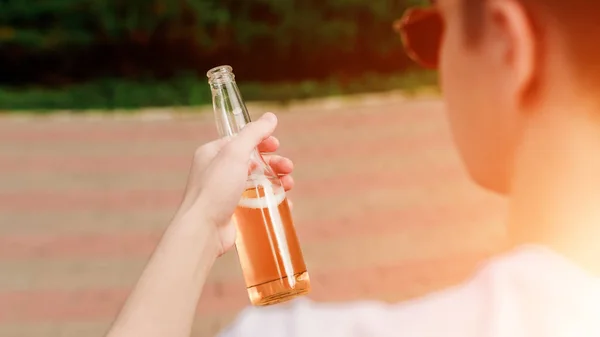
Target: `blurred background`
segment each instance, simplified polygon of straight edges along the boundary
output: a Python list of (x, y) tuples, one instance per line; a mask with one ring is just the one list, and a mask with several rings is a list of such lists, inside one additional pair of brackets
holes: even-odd
[[(205, 72), (222, 63), (232, 65), (242, 93), (254, 117), (268, 110), (278, 112), (281, 122), (276, 134), (283, 144), (280, 153), (295, 160), (294, 217), (313, 285), (313, 301), (406, 300), (441, 290), (465, 280), (503, 239), (504, 202), (470, 184), (453, 147), (436, 84), (436, 72), (420, 70), (406, 58), (392, 24), (408, 6), (424, 4), (417, 0), (285, 0), (126, 0), (47, 0), (42, 1), (0, 0), (0, 337), (74, 337), (103, 336), (141, 272), (154, 247), (179, 204), (194, 148), (216, 137)], [(249, 304), (235, 251), (218, 260), (200, 302), (193, 336), (212, 336), (228, 324)]]
[(423, 74), (406, 79), (411, 65), (401, 48), (398, 37), (392, 33), (391, 26), (408, 5), (427, 2), (423, 0), (346, 1), (342, 0), (314, 1), (244, 0), (136, 0), (128, 1), (106, 0), (51, 0), (35, 3), (16, 0), (2, 0), (0, 4), (0, 110), (96, 109), (136, 108), (148, 106), (175, 106), (200, 105), (210, 103), (210, 95), (206, 89), (205, 72), (216, 65), (231, 64), (239, 78), (246, 99), (287, 101), (291, 99), (368, 91), (378, 91), (433, 82), (434, 76)]

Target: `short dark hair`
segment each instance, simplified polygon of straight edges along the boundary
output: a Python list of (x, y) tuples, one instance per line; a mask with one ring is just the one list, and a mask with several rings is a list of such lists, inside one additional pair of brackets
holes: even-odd
[[(600, 84), (600, 41), (596, 42), (594, 37), (600, 37), (600, 19), (598, 15), (600, 11), (600, 1), (596, 0), (520, 0), (528, 12), (539, 34), (544, 34), (544, 29), (538, 29), (549, 22), (559, 25), (560, 31), (564, 32), (564, 36), (567, 43), (567, 50), (569, 58), (574, 62), (575, 68), (583, 80), (591, 80), (596, 84)], [(485, 0), (463, 0), (463, 14), (465, 18), (465, 31), (468, 44), (476, 44), (481, 35), (483, 27), (483, 8)], [(542, 44), (545, 36), (540, 35)]]

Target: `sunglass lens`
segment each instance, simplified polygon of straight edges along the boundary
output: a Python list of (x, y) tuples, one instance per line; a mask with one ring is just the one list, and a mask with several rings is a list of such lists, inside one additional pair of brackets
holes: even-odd
[(402, 21), (401, 32), (404, 43), (408, 53), (411, 58), (422, 65), (431, 68), (438, 67), (441, 42), (444, 28), (442, 19), (439, 13), (434, 9), (414, 9), (407, 13)]

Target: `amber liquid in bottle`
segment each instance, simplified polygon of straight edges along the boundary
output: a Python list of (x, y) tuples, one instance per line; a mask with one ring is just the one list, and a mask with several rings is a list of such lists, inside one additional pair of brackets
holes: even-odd
[(238, 231), (236, 246), (247, 286), (251, 302), (256, 305), (265, 305), (278, 303), (309, 292), (310, 284), (307, 270), (296, 234), (287, 200), (282, 188), (280, 193), (276, 193), (271, 197), (266, 197), (264, 187), (255, 187), (245, 191), (235, 213), (234, 218)]
[[(237, 228), (236, 248), (242, 269), (250, 300), (253, 305), (269, 305), (287, 301), (310, 291), (310, 280), (293, 223), (285, 192), (278, 177), (265, 162), (256, 149), (252, 156), (252, 170), (248, 178), (247, 187), (240, 199), (233, 218)], [(208, 72), (209, 80), (213, 94), (213, 103), (217, 126), (222, 137), (232, 136), (239, 132), (250, 119), (235, 83), (231, 67), (225, 66), (215, 68)]]

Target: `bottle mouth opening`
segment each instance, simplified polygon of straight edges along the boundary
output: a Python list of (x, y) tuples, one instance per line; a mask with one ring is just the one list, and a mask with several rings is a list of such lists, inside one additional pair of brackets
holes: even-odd
[(221, 65), (223, 66), (218, 66), (211, 69), (207, 72), (207, 76), (209, 79), (213, 79), (221, 77), (225, 75), (233, 76), (232, 69), (232, 67), (228, 65)]

